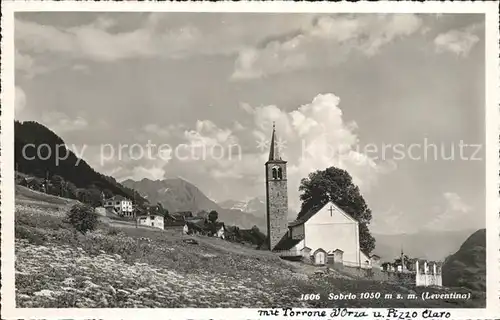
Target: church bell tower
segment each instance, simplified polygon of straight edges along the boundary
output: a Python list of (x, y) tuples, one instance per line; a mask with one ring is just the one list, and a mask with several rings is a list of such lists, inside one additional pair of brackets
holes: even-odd
[(266, 171), (266, 193), (267, 215), (267, 229), (269, 245), (269, 249), (273, 250), (278, 243), (287, 232), (288, 230), (288, 207), (287, 182), (286, 161), (282, 160), (279, 152), (279, 148), (275, 130), (275, 125), (273, 124), (272, 136), (270, 146), (269, 158), (265, 165)]

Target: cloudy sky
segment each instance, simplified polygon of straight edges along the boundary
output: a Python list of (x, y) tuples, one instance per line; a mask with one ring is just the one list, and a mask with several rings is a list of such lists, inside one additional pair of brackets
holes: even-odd
[[(40, 121), (57, 133), (98, 171), (123, 179), (182, 177), (198, 186), (206, 195), (217, 201), (229, 199), (242, 200), (265, 194), (263, 175), (267, 149), (262, 147), (270, 137), (274, 120), (289, 171), (289, 199), (292, 209), (300, 205), (298, 188), (300, 180), (314, 170), (336, 165), (349, 171), (373, 212), (372, 230), (383, 233), (410, 232), (426, 228), (453, 229), (484, 227), (485, 193), (484, 160), (484, 150), (474, 146), (484, 144), (484, 17), (480, 15), (417, 15), (407, 14), (385, 15), (239, 14), (191, 13), (17, 13), (15, 22), (16, 70), (16, 119)], [(141, 157), (139, 145), (146, 151), (148, 141), (152, 152)], [(168, 144), (160, 152), (153, 145)], [(460, 143), (470, 145), (460, 151)]]

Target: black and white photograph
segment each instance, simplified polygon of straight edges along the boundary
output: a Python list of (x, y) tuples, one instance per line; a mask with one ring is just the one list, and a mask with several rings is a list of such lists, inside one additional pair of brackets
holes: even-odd
[(434, 11), (388, 10), (353, 11), (311, 10), (278, 12), (262, 6), (253, 11), (250, 3), (232, 4), (228, 10), (197, 10), (194, 2), (191, 11), (139, 7), (121, 11), (119, 1), (97, 9), (53, 10), (46, 4), (39, 10), (19, 10), (10, 2), (10, 27), (1, 31), (10, 50), (10, 66), (2, 71), (2, 94), (10, 90), (10, 97), (2, 109), (2, 296), (12, 295), (10, 311), (28, 310), (65, 309), (100, 310), (127, 309), (119, 315), (127, 318), (144, 309), (249, 308), (254, 312), (235, 313), (235, 317), (271, 317), (276, 308), (285, 317), (318, 315), (313, 310), (325, 310), (330, 318), (355, 316), (349, 309), (381, 308), (381, 319), (397, 319), (406, 310), (418, 310), (418, 317), (461, 319), (463, 310), (485, 317), (499, 312), (498, 129), (498, 77), (488, 77), (489, 71), (498, 76), (498, 40), (487, 36), (498, 32), (498, 7), (481, 5), (470, 10), (450, 10)]

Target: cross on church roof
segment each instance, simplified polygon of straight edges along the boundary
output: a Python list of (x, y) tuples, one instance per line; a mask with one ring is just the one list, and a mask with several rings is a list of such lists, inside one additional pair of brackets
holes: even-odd
[(330, 216), (334, 215), (333, 214), (333, 210), (334, 211), (333, 205), (332, 204), (328, 210), (329, 212), (330, 210)]

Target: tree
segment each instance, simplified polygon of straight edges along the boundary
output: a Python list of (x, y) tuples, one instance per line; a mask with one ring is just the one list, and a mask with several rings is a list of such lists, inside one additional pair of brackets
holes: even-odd
[(204, 210), (202, 210), (200, 211), (197, 213), (196, 212), (196, 216), (202, 218), (206, 218), (204, 219), (208, 218), (209, 214), (210, 213)]
[(104, 189), (103, 192), (105, 198), (107, 199), (113, 197), (113, 195), (112, 191), (111, 191), (108, 189)]
[[(406, 269), (411, 270), (413, 267), (413, 261), (416, 259), (412, 259), (406, 255), (404, 255), (404, 257), (405, 265)], [(400, 266), (401, 264), (401, 257), (399, 257), (395, 259), (393, 264), (397, 266)]]
[(74, 183), (70, 182), (71, 181), (66, 181), (66, 185), (65, 189), (67, 190), (67, 195), (69, 198), (76, 199), (77, 195), (77, 188)]
[(66, 222), (72, 225), (75, 229), (83, 234), (96, 228), (98, 221), (98, 216), (92, 207), (86, 204), (76, 204), (66, 213)]
[(210, 211), (210, 212), (208, 216), (209, 221), (213, 223), (215, 223), (217, 221), (218, 217), (218, 212), (214, 210)]
[(83, 188), (80, 188), (76, 190), (76, 195), (78, 200), (83, 203), (89, 203), (90, 201), (90, 194), (88, 190)]
[(89, 200), (89, 204), (95, 207), (102, 205), (103, 205), (102, 200), (102, 194), (100, 190), (94, 187), (93, 187), (89, 189), (88, 190)]
[(53, 187), (53, 193), (59, 196), (64, 196), (63, 191), (65, 186), (65, 182), (63, 178), (59, 175), (53, 175), (50, 181)]
[(372, 214), (360, 192), (359, 188), (352, 182), (352, 178), (347, 171), (335, 167), (331, 167), (324, 170), (319, 170), (310, 174), (307, 178), (302, 179), (299, 189), (301, 192), (300, 199), (302, 202), (302, 209), (298, 217), (299, 219), (307, 212), (321, 207), (332, 201), (340, 208), (359, 222), (360, 249), (368, 255), (375, 247), (375, 240), (369, 231), (368, 226), (372, 218)]
[(167, 219), (169, 216), (169, 211), (165, 208), (164, 208), (162, 204), (158, 202), (156, 207), (157, 209), (157, 214), (161, 215), (164, 219)]

